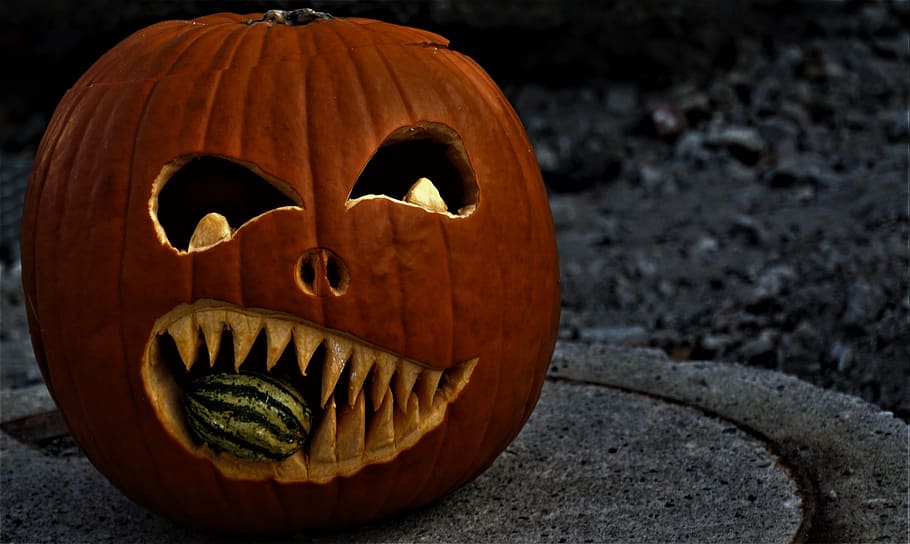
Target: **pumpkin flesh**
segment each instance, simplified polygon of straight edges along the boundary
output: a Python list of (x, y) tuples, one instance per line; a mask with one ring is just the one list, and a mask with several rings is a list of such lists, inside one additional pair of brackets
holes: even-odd
[[(240, 308), (215, 301), (205, 300), (175, 308), (156, 322), (142, 366), (146, 392), (161, 422), (185, 448), (207, 458), (230, 477), (270, 477), (283, 481), (323, 483), (335, 477), (352, 475), (368, 464), (390, 461), (399, 452), (410, 447), (441, 423), (448, 404), (457, 398), (478, 362), (477, 357), (439, 371), (368, 345), (337, 331), (330, 331), (287, 315), (264, 310)], [(257, 370), (281, 376), (303, 393), (319, 417), (305, 447), (284, 461), (265, 463), (240, 459), (227, 453), (217, 453), (193, 437), (185, 422), (183, 400), (186, 385), (201, 368), (203, 375), (217, 371)], [(265, 349), (252, 350), (260, 335), (265, 341)], [(230, 335), (223, 350), (223, 336)]]

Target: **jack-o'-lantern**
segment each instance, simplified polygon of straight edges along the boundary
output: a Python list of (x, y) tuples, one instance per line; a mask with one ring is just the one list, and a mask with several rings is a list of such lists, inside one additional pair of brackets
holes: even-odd
[(500, 90), (479, 66), (433, 33), (366, 19), (342, 18), (301, 10), (258, 15), (216, 14), (188, 21), (166, 21), (138, 31), (101, 57), (62, 98), (40, 146), (28, 188), (22, 226), (23, 280), (33, 343), (43, 376), (75, 439), (95, 466), (127, 496), (177, 522), (226, 532), (269, 533), (358, 524), (425, 504), (475, 479), (517, 435), (537, 402), (554, 345), (559, 313), (559, 272), (552, 219), (535, 157), (519, 119)]

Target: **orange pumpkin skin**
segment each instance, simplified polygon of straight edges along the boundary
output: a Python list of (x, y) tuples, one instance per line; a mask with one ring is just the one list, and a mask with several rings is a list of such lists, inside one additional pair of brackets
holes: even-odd
[[(298, 26), (244, 22), (259, 15), (216, 14), (190, 21), (166, 21), (136, 32), (99, 59), (63, 97), (40, 144), (26, 197), (21, 236), (23, 276), (32, 341), (43, 376), (75, 439), (98, 470), (133, 500), (179, 523), (225, 532), (272, 533), (354, 525), (426, 504), (476, 478), (515, 437), (535, 407), (554, 346), (559, 316), (559, 273), (553, 224), (536, 160), (519, 119), (496, 85), (472, 60), (447, 48), (447, 40), (429, 32), (363, 19), (337, 19)], [(177, 441), (153, 408), (141, 369), (155, 321), (177, 306), (204, 299), (284, 313), (440, 370), (476, 357), (479, 363), (458, 397), (447, 407), (441, 423), (391, 459), (322, 482), (225, 473), (207, 457)], [(250, 166), (290, 187), (301, 205), (270, 211), (236, 231), (231, 239), (204, 251), (180, 252), (161, 239), (149, 209), (153, 186), (163, 167), (182, 157), (216, 156)], [(478, 187), (476, 210), (466, 217), (453, 218), (382, 198), (345, 205), (359, 174), (390, 132), (428, 122), (451, 127), (461, 139)], [(344, 295), (315, 297), (301, 289), (297, 262), (312, 248), (326, 248), (345, 262), (351, 280)]]

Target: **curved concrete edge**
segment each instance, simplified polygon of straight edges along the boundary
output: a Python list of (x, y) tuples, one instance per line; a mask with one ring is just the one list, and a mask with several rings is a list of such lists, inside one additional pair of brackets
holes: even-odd
[[(613, 530), (639, 536), (656, 523), (674, 528), (704, 522), (703, 508), (720, 508), (713, 493), (676, 502), (673, 508), (659, 508), (674, 489), (688, 489), (673, 463), (683, 463), (672, 446), (673, 438), (690, 442), (689, 431), (706, 441), (705, 453), (718, 458), (693, 476), (709, 480), (717, 476), (711, 467), (726, 467), (749, 480), (781, 472), (763, 461), (774, 458), (801, 487), (794, 489), (801, 501), (796, 542), (908, 542), (908, 450), (910, 426), (860, 399), (822, 389), (783, 374), (730, 363), (670, 361), (661, 351), (562, 343), (556, 349), (541, 401), (523, 433), (475, 483), (429, 507), (370, 527), (315, 537), (322, 542), (511, 541), (538, 542), (545, 532), (571, 538), (566, 541), (606, 541)], [(17, 429), (16, 437), (39, 431), (43, 437), (66, 432), (45, 388), (36, 387), (2, 392), (0, 446), (2, 452), (0, 525), (3, 541), (178, 542), (208, 544), (221, 539), (172, 525), (126, 500), (79, 454), (49, 456), (12, 438), (9, 425), (24, 421), (37, 426)], [(768, 518), (731, 518), (724, 542), (748, 540), (735, 524), (748, 523), (747, 530), (768, 525)], [(750, 505), (763, 504), (760, 489), (788, 492), (788, 485), (769, 486), (764, 479)], [(750, 468), (742, 450), (772, 452)], [(656, 488), (654, 495), (636, 493), (632, 504), (623, 489)], [(592, 395), (588, 403), (578, 403), (579, 391)], [(620, 444), (626, 434), (634, 438), (635, 447)], [(742, 489), (718, 500), (735, 502)], [(618, 502), (600, 500), (605, 495), (621, 498)], [(609, 469), (608, 477), (591, 468)], [(641, 484), (642, 474), (654, 477)]]
[(808, 478), (813, 489), (814, 513), (804, 538), (810, 542), (908, 542), (908, 493), (910, 486), (910, 427), (892, 415), (858, 398), (819, 388), (799, 379), (773, 371), (724, 362), (673, 362), (662, 351), (559, 342), (547, 377), (604, 385), (672, 400), (710, 412), (769, 442), (770, 447)]
[[(245, 538), (243, 542), (269, 544), (300, 542), (346, 543), (481, 542), (535, 543), (539, 542), (656, 543), (792, 543), (805, 523), (804, 495), (777, 452), (771, 451), (766, 440), (687, 404), (598, 384), (551, 378), (546, 383), (534, 412), (520, 434), (483, 474), (473, 482), (425, 507), (344, 531), (303, 533), (282, 538)], [(92, 467), (68, 436), (60, 416), (43, 385), (1, 393), (0, 451), (3, 461), (0, 473), (0, 542), (32, 543), (55, 542), (211, 544), (236, 540), (176, 526), (130, 502)]]

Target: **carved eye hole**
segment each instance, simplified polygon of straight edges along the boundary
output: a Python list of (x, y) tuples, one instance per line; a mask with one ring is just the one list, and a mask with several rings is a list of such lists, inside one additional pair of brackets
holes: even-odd
[(365, 199), (383, 197), (421, 207), (430, 212), (441, 213), (456, 217), (465, 217), (473, 212), (478, 202), (479, 192), (475, 176), (460, 137), (454, 130), (442, 124), (425, 122), (414, 126), (400, 128), (388, 136), (363, 169), (352, 190), (347, 203), (348, 208)]
[(150, 208), (160, 237), (176, 249), (189, 252), (204, 250), (230, 238), (235, 231), (251, 220), (274, 209), (289, 207), (301, 207), (300, 200), (289, 186), (278, 180), (271, 179), (242, 164), (218, 157), (205, 156), (188, 159), (180, 159), (164, 167), (155, 183)]

